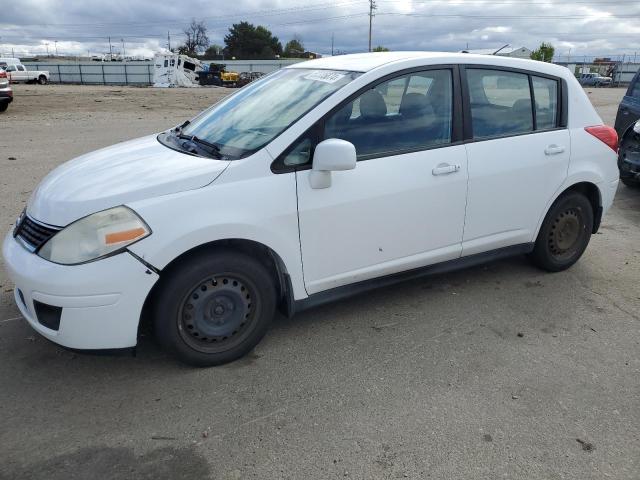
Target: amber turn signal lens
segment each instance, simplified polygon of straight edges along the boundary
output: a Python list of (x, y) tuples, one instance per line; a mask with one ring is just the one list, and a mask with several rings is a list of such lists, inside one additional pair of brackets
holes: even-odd
[(105, 235), (105, 245), (110, 245), (130, 241), (145, 235), (147, 233), (145, 229), (141, 227), (132, 229), (118, 232), (110, 233)]

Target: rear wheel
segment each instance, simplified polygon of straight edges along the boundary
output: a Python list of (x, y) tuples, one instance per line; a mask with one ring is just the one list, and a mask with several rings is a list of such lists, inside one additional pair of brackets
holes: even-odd
[(45, 85), (47, 83), (47, 79), (45, 75), (40, 75), (38, 78), (38, 83), (41, 85)]
[(164, 283), (159, 287), (154, 318), (156, 335), (162, 345), (184, 362), (198, 366), (211, 366), (230, 362), (244, 356), (263, 338), (274, 315), (276, 304), (276, 292), (272, 276), (263, 264), (244, 254), (229, 250), (221, 250), (213, 253), (205, 253), (190, 258), (176, 268), (166, 272)]
[(620, 178), (621, 182), (628, 187), (633, 188), (640, 188), (640, 183), (639, 181), (628, 178)]
[(3, 102), (1, 103), (0, 104), (0, 112), (3, 112), (7, 110), (9, 103), (7, 102)]
[(579, 192), (571, 192), (560, 196), (552, 206), (546, 216), (541, 228), (533, 251), (530, 256), (534, 264), (547, 271), (555, 272), (567, 269), (579, 259), (585, 250), (589, 242), (593, 227), (593, 209), (588, 199)]

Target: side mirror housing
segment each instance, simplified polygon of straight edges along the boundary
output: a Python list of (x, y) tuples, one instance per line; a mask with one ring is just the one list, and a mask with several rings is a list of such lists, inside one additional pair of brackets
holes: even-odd
[(344, 140), (332, 138), (322, 141), (316, 146), (313, 158), (312, 168), (309, 179), (312, 188), (317, 189), (328, 188), (331, 184), (331, 171), (337, 171), (350, 170), (356, 168), (356, 153), (355, 146), (351, 143)]

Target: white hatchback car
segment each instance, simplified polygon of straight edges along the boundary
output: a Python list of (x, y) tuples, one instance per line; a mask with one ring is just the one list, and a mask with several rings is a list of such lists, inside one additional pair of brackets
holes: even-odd
[(234, 360), (251, 350), (261, 339), (277, 309), (287, 314), (400, 279), (467, 266), (510, 255), (528, 254), (536, 265), (550, 271), (564, 270), (578, 260), (613, 200), (618, 181), (616, 132), (601, 121), (573, 74), (563, 67), (528, 60), (446, 53), (392, 52), (341, 56), (298, 63), (256, 81), (177, 128), (86, 154), (55, 169), (40, 183), (4, 244), (2, 252), (15, 287), (15, 299), (26, 320), (44, 337), (72, 349), (116, 349), (136, 346), (142, 312), (148, 312), (159, 341), (182, 360), (197, 365), (214, 365)]

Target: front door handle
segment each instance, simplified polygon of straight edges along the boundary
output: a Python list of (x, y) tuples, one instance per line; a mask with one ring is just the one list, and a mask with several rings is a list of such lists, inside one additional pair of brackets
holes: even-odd
[(434, 176), (447, 174), (454, 173), (460, 170), (460, 165), (453, 165), (445, 163), (440, 163), (437, 167), (433, 168), (432, 173)]
[(549, 145), (543, 152), (547, 155), (555, 155), (563, 153), (566, 149), (564, 147), (553, 144), (554, 145)]

